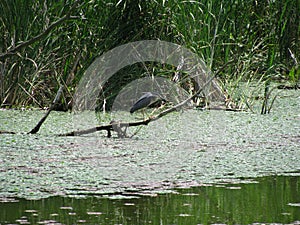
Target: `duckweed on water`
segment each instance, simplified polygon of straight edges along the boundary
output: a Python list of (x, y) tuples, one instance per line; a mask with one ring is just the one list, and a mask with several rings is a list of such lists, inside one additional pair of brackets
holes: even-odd
[[(241, 113), (218, 111), (203, 112), (195, 110), (190, 110), (183, 113), (175, 113), (152, 123), (145, 127), (132, 139), (105, 138), (103, 133), (79, 137), (57, 137), (52, 133), (60, 133), (71, 127), (69, 114), (54, 112), (44, 125), (40, 135), (31, 135), (21, 134), (15, 135), (1, 135), (1, 167), (0, 171), (1, 179), (1, 197), (19, 197), (31, 199), (36, 199), (59, 195), (66, 196), (71, 195), (110, 194), (127, 192), (133, 188), (139, 191), (159, 191), (183, 185), (199, 185), (218, 182), (223, 179), (236, 179), (242, 177), (259, 177), (272, 174), (282, 174), (288, 171), (300, 170), (300, 121), (299, 108), (290, 105), (300, 105), (300, 98), (281, 98), (276, 111), (269, 115), (258, 115), (245, 112)], [(20, 127), (26, 129), (41, 115), (40, 111), (24, 111), (26, 112), (12, 111), (0, 111), (0, 121), (18, 121), (10, 124), (5, 123), (1, 129), (20, 130)], [(289, 115), (285, 114), (288, 108)], [(294, 101), (296, 104), (288, 104)]]
[[(281, 221), (296, 222), (295, 211), (299, 210), (298, 205), (300, 201), (294, 194), (299, 190), (300, 156), (300, 116), (299, 112), (300, 98), (278, 98), (277, 108), (269, 115), (259, 115), (246, 112), (241, 113), (218, 111), (205, 112), (194, 110), (171, 114), (142, 128), (135, 138), (128, 139), (106, 138), (104, 133), (95, 134), (79, 137), (56, 137), (55, 134), (72, 130), (70, 114), (54, 112), (43, 126), (40, 134), (36, 135), (19, 134), (15, 135), (8, 134), (0, 136), (0, 201), (4, 202), (23, 201), (18, 199), (44, 199), (51, 202), (51, 197), (58, 196), (55, 206), (72, 207), (68, 219), (73, 223), (80, 221), (104, 221), (103, 214), (110, 218), (110, 213), (91, 205), (87, 205), (86, 212), (102, 212), (97, 215), (79, 216), (84, 212), (79, 212), (74, 205), (62, 204), (57, 201), (67, 201), (65, 197), (79, 198), (106, 197), (104, 201), (108, 202), (107, 197), (118, 199), (141, 199), (151, 202), (146, 196), (158, 196), (162, 193), (172, 192), (172, 200), (174, 197), (174, 188), (186, 188), (200, 186), (201, 191), (194, 196), (203, 196), (201, 186), (219, 184), (222, 188), (228, 183), (227, 189), (231, 191), (239, 191), (242, 183), (251, 183), (253, 178), (276, 175), (296, 177), (291, 188), (293, 195), (284, 205), (290, 207), (285, 211), (275, 212), (281, 215)], [(24, 114), (18, 111), (0, 111), (1, 130), (12, 130), (26, 133), (41, 114), (39, 111), (28, 111)], [(197, 204), (193, 211), (185, 210), (195, 203), (187, 201), (183, 207), (173, 212), (173, 220), (164, 219), (169, 223), (199, 222), (196, 211), (203, 208)], [(117, 210), (126, 210), (130, 207), (150, 207), (145, 203), (130, 201)], [(203, 215), (204, 221), (227, 222), (224, 215), (217, 219), (211, 220), (213, 215), (209, 216), (210, 220)], [(42, 217), (37, 216), (40, 222), (54, 219), (42, 213)], [(19, 215), (21, 220), (24, 210), (37, 210), (34, 214), (40, 215), (38, 209), (29, 207), (23, 210)], [(216, 197), (212, 196), (203, 200), (207, 204)], [(227, 202), (223, 210), (234, 210)], [(56, 207), (51, 215), (61, 215)], [(114, 222), (127, 221), (125, 217), (120, 220), (115, 216)], [(192, 188), (185, 194), (193, 196)], [(168, 205), (166, 205), (164, 215), (168, 215)], [(92, 216), (98, 216), (98, 220), (90, 220)], [(251, 217), (251, 208), (246, 214)], [(252, 200), (243, 198), (244, 203)], [(227, 196), (232, 201), (236, 198)], [(148, 221), (153, 221), (149, 218), (143, 218)], [(227, 221), (235, 221), (233, 217)], [(7, 123), (8, 118), (12, 123)], [(262, 216), (260, 221), (264, 221)]]

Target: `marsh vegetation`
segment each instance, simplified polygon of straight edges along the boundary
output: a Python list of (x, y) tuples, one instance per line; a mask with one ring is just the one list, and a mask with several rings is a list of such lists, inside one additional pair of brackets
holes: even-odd
[[(177, 224), (216, 223), (240, 224), (291, 223), (299, 224), (300, 119), (299, 108), (300, 4), (298, 0), (278, 1), (221, 0), (187, 1), (98, 0), (84, 1), (77, 0), (49, 1), (0, 0), (0, 73), (0, 209), (0, 223), (41, 223), (45, 224), (70, 223), (140, 224), (147, 223)], [(71, 137), (57, 135), (74, 129), (74, 116), (63, 111), (72, 110), (75, 90), (86, 70), (96, 58), (115, 47), (131, 42), (141, 40), (162, 40), (185, 46), (202, 59), (213, 75), (227, 101), (225, 107), (232, 110), (202, 110), (202, 107), (175, 111), (144, 127), (127, 129), (135, 135), (131, 138), (107, 138), (100, 132)], [(146, 62), (128, 66), (120, 70), (104, 84), (99, 102), (102, 110), (110, 110), (120, 91), (133, 80), (155, 76), (172, 81), (178, 69), (171, 65), (154, 62)], [(60, 87), (64, 87), (61, 101), (43, 124), (37, 135), (28, 135), (45, 112), (41, 110), (50, 106)], [(80, 128), (91, 125), (96, 114), (87, 112), (80, 120), (75, 120), (75, 124)], [(184, 76), (178, 83), (190, 96), (195, 93), (193, 84)], [(109, 114), (99, 113), (96, 121), (110, 124), (112, 120)], [(127, 111), (125, 117), (135, 119), (132, 115)]]
[[(286, 1), (257, 1), (233, 0), (227, 1), (207, 0), (199, 2), (195, 1), (143, 1), (139, 0), (115, 1), (105, 0), (85, 1), (73, 0), (49, 2), (42, 1), (2, 0), (0, 4), (0, 30), (3, 35), (0, 41), (0, 101), (1, 107), (37, 107), (41, 108), (49, 106), (61, 84), (66, 88), (63, 101), (59, 108), (65, 110), (72, 107), (72, 98), (75, 88), (83, 73), (96, 57), (119, 45), (140, 40), (162, 40), (172, 42), (184, 46), (200, 56), (206, 63), (209, 69), (215, 72), (229, 61), (234, 60), (232, 64), (228, 65), (218, 78), (223, 90), (237, 108), (251, 108), (253, 98), (260, 98), (255, 91), (247, 92), (240, 88), (240, 82), (250, 83), (256, 87), (266, 87), (266, 95), (270, 94), (269, 84), (274, 81), (283, 83), (281, 87), (299, 88), (300, 22), (299, 16), (300, 6), (299, 1), (290, 0)], [(138, 78), (152, 75), (165, 77), (171, 79), (176, 68), (166, 65), (159, 65), (155, 62), (141, 65), (132, 65), (120, 71), (107, 82), (104, 89), (103, 98), (107, 102), (106, 107), (110, 108), (119, 90), (131, 81)], [(268, 111), (268, 107), (262, 110)]]

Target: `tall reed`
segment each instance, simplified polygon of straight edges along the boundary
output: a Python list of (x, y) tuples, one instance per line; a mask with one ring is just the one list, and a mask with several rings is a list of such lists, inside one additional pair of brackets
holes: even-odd
[[(300, 56), (300, 4), (298, 0), (281, 1), (277, 0), (261, 1), (233, 0), (211, 0), (195, 1), (191, 0), (183, 1), (179, 0), (159, 1), (126, 0), (116, 1), (108, 0), (78, 1), (73, 0), (59, 1), (44, 1), (0, 0), (0, 28), (2, 35), (0, 42), (0, 103), (2, 107), (26, 105), (42, 107), (47, 106), (55, 94), (60, 84), (64, 84), (68, 93), (65, 97), (65, 106), (69, 104), (75, 87), (84, 71), (96, 57), (117, 46), (132, 41), (150, 39), (157, 39), (173, 42), (187, 47), (203, 58), (212, 71), (216, 71), (230, 60), (235, 59), (238, 63), (230, 65), (219, 77), (226, 89), (237, 90), (228, 86), (231, 84), (252, 80), (271, 79), (288, 79), (298, 82), (300, 73), (298, 63)], [(143, 68), (134, 65), (126, 69), (109, 80), (106, 91), (107, 96), (113, 98), (125, 84), (145, 74)], [(49, 28), (54, 23), (65, 16), (72, 9), (70, 16), (42, 38), (15, 52), (10, 52), (14, 47), (34, 38)], [(157, 64), (149, 64), (150, 67), (159, 68)]]

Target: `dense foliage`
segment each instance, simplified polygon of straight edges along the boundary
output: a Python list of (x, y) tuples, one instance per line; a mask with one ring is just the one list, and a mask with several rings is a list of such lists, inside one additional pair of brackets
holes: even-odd
[[(210, 68), (215, 71), (230, 60), (235, 59), (235, 63), (229, 65), (221, 75), (220, 80), (227, 92), (231, 90), (237, 80), (249, 81), (253, 79), (264, 80), (274, 79), (287, 80), (293, 83), (297, 83), (299, 79), (300, 37), (300, 0), (288, 0), (284, 1), (274, 0), (259, 1), (253, 0), (220, 0), (182, 1), (178, 0), (160, 1), (125, 0), (93, 0), (89, 1), (77, 0), (54, 1), (36, 0), (0, 0), (0, 29), (1, 33), (0, 44), (0, 101), (1, 107), (21, 106), (36, 106), (41, 107), (48, 106), (60, 84), (65, 85), (67, 92), (64, 99), (64, 107), (70, 105), (74, 89), (84, 71), (96, 57), (119, 45), (133, 41), (150, 39), (170, 41), (187, 47), (202, 57)], [(107, 85), (106, 97), (114, 96), (116, 91), (129, 81), (143, 75), (143, 71), (138, 66), (134, 66), (112, 78)]]

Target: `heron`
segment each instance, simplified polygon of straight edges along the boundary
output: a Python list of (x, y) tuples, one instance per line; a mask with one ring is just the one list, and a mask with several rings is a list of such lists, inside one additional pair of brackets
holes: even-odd
[(166, 100), (159, 95), (160, 94), (149, 92), (145, 92), (133, 105), (130, 110), (130, 113), (132, 113), (140, 109), (142, 109), (148, 107), (157, 107), (161, 105), (162, 105), (163, 102), (166, 102)]

